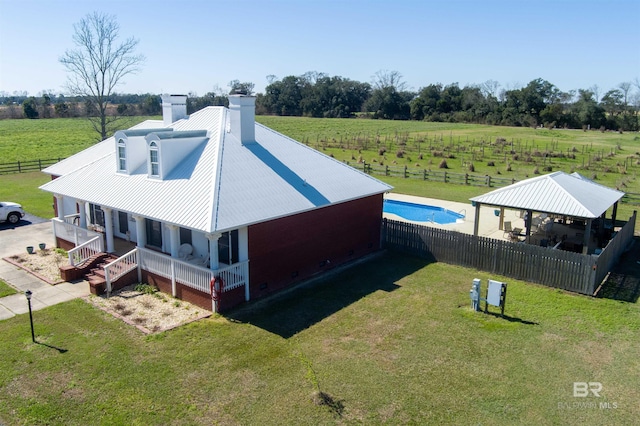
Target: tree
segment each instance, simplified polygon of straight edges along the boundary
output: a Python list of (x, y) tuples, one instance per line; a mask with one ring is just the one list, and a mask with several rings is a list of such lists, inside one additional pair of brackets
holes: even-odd
[(31, 119), (35, 119), (39, 117), (39, 114), (37, 108), (37, 103), (35, 97), (31, 97), (23, 101), (23, 108), (24, 114), (27, 118)]
[(248, 95), (253, 95), (254, 91), (255, 84), (251, 82), (241, 82), (237, 79), (227, 83), (230, 90), (229, 94), (233, 94), (240, 93)]
[[(73, 40), (76, 48), (72, 50), (67, 50), (59, 60), (69, 73), (67, 87), (73, 95), (84, 97), (87, 104), (87, 116), (102, 139), (106, 139), (111, 130), (112, 125), (118, 117), (108, 115), (107, 106), (116, 87), (123, 82), (125, 76), (138, 72), (140, 66), (145, 60), (144, 56), (134, 53), (139, 40), (129, 38), (119, 43), (119, 26), (114, 17), (97, 12), (88, 15), (74, 26)], [(96, 116), (91, 116), (90, 111), (95, 111)]]

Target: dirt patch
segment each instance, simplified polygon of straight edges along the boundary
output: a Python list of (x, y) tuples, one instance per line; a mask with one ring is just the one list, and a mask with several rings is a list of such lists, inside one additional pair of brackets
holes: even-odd
[(164, 331), (171, 329), (190, 322), (211, 316), (211, 312), (189, 303), (158, 291), (147, 285), (131, 285), (113, 293), (110, 297), (104, 296), (88, 296), (87, 300), (94, 305), (142, 331), (147, 334)]
[(63, 282), (59, 271), (60, 266), (68, 264), (68, 257), (55, 249), (46, 249), (36, 249), (32, 254), (26, 253), (14, 255), (4, 258), (4, 260), (32, 274), (42, 280), (52, 285)]

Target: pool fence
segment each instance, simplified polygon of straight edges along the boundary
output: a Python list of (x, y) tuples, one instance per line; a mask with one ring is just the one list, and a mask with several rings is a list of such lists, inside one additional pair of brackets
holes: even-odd
[(381, 236), (383, 248), (398, 251), (430, 260), (472, 268), (512, 278), (588, 295), (594, 295), (596, 290), (633, 240), (636, 216), (635, 211), (631, 218), (615, 235), (599, 255), (588, 255), (550, 248), (478, 236), (405, 222), (383, 219)]

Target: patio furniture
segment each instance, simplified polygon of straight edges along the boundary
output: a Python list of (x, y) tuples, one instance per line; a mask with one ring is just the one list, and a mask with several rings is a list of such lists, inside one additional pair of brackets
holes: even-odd
[(178, 259), (186, 261), (192, 253), (193, 252), (193, 248), (190, 244), (186, 243), (180, 246), (178, 252)]
[(512, 225), (510, 221), (505, 221), (504, 224), (504, 236), (510, 235), (511, 234), (513, 230)]

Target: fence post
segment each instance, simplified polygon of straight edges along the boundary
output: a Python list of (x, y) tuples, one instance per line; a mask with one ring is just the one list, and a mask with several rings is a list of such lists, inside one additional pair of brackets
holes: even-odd
[(407, 170), (407, 166), (405, 164), (404, 169), (404, 177), (405, 179), (408, 178)]
[(18, 173), (21, 173), (21, 165), (20, 161), (17, 162), (18, 166)]
[(468, 185), (468, 177), (469, 177), (468, 173), (465, 173), (465, 185)]
[(489, 187), (491, 187), (491, 176), (487, 175), (486, 176), (486, 185)]
[(389, 169), (388, 165), (385, 165), (385, 176), (389, 176)]
[(447, 183), (447, 174), (446, 169), (443, 173), (443, 179), (444, 183)]

